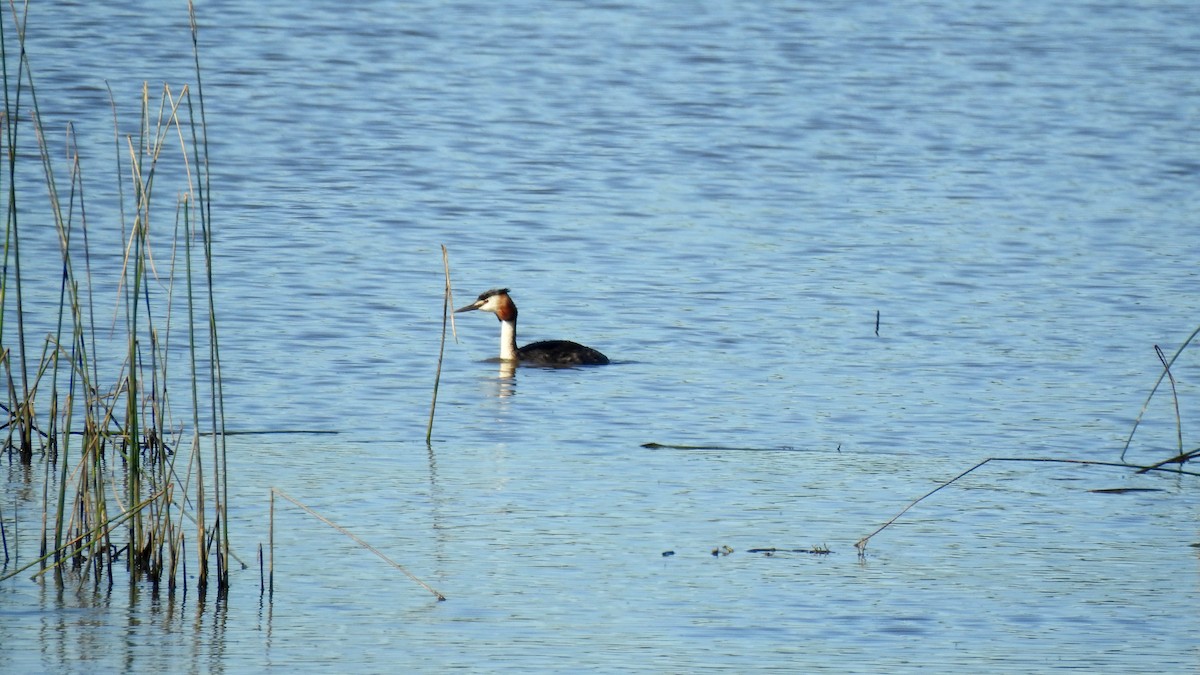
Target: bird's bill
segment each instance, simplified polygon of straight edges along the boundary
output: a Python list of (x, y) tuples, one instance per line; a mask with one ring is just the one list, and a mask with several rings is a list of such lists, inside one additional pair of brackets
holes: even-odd
[(454, 309), (455, 313), (460, 313), (479, 309), (483, 305), (485, 301), (483, 300), (477, 300), (477, 301), (467, 306), (462, 307), (455, 310)]

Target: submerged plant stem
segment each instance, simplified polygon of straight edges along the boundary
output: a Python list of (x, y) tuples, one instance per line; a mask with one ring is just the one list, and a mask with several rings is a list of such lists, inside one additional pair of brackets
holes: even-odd
[[(328, 525), (378, 556), (430, 592), (440, 601), (446, 600), (445, 596), (418, 578), (401, 565), (368, 543), (344, 528), (321, 515), (311, 508), (277, 488), (271, 488), (272, 493), (284, 498), (296, 505), (320, 521)], [(272, 564), (272, 579), (273, 577), (273, 562)]]

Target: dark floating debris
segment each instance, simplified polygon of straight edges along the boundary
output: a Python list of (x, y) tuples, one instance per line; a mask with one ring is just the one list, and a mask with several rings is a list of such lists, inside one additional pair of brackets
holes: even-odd
[(800, 553), (812, 555), (828, 555), (833, 552), (825, 545), (821, 545), (806, 549), (790, 549), (768, 548), (755, 548), (746, 550), (749, 553), (760, 553), (767, 556), (771, 556), (777, 553)]
[[(748, 553), (761, 554), (767, 557), (777, 554), (790, 553), (795, 553), (811, 555), (829, 555), (833, 553), (827, 546), (823, 544), (814, 546), (810, 548), (790, 549), (770, 547), (771, 548), (753, 548), (745, 550)], [(735, 553), (735, 549), (727, 545), (712, 548), (710, 552), (712, 557), (717, 557), (726, 556)], [(662, 552), (662, 557), (671, 557), (677, 553), (673, 550), (667, 550)]]
[(1161, 492), (1165, 490), (1158, 488), (1107, 488), (1105, 489), (1098, 489), (1088, 490), (1092, 493), (1107, 494), (1123, 494), (1130, 493), (1153, 492)]
[(796, 451), (800, 449), (793, 446), (787, 445), (772, 447), (745, 447), (714, 445), (691, 445), (669, 444), (654, 442), (648, 442), (640, 445), (640, 447), (648, 449), (704, 450), (733, 451), (754, 451), (758, 452), (787, 451)]

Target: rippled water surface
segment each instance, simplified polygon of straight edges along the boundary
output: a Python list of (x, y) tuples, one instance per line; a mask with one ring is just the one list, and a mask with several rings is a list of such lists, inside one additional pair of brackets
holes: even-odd
[[(861, 561), (853, 545), (917, 498), (988, 457), (1115, 461), (1160, 368), (1154, 345), (1171, 355), (1199, 325), (1200, 11), (1193, 3), (719, 3), (209, 2), (197, 6), (210, 151), (228, 426), (241, 431), (337, 431), (230, 437), (231, 537), (245, 562), (225, 603), (133, 585), (0, 583), (0, 654), (16, 671), (501, 670), (768, 670), (860, 672), (1192, 672), (1200, 666), (1197, 478), (1076, 464), (993, 461), (920, 504), (873, 539)], [(140, 86), (193, 83), (186, 6), (148, 1), (129, 7), (48, 2), (31, 9), (27, 48), (49, 134), (74, 122), (89, 182), (92, 237), (119, 240), (116, 206), (104, 196), (114, 168), (109, 87), (121, 113), (135, 120)], [(448, 247), (457, 305), (494, 286), (508, 286), (521, 309), (520, 339), (573, 338), (608, 353), (614, 364), (586, 370), (497, 372), (497, 324), (490, 315), (457, 315), (458, 342), (447, 343), (432, 445), (424, 442), (441, 329), (443, 244)], [(266, 542), (269, 488), (280, 488), (358, 535), (449, 597), (441, 603), (394, 568), (287, 503), (276, 503), (276, 593), (260, 596), (256, 549)], [(9, 462), (1, 514), (27, 561), (36, 549), (42, 470)], [(1126, 458), (1149, 463), (1177, 453), (1174, 409), (1165, 391), (1153, 399)], [(1200, 362), (1189, 349), (1175, 366), (1185, 445), (1194, 441)], [(23, 254), (57, 259), (57, 239), (31, 234)]]

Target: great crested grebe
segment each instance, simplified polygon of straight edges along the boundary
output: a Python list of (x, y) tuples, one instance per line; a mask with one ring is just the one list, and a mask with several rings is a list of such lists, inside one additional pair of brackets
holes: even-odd
[(516, 339), (517, 308), (506, 288), (489, 290), (479, 295), (476, 301), (470, 305), (455, 310), (456, 313), (477, 310), (495, 313), (501, 325), (500, 338), (500, 360), (505, 361), (515, 361), (534, 365), (549, 366), (600, 365), (609, 364), (609, 359), (599, 351), (571, 341), (561, 340), (540, 341), (517, 348)]

